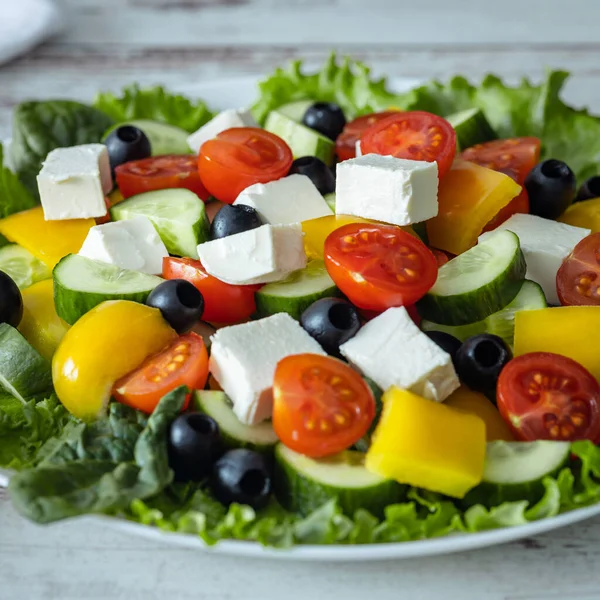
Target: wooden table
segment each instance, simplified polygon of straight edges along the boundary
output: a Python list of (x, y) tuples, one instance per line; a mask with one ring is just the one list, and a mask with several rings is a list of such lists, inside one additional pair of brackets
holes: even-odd
[[(498, 2), (463, 0), (421, 0), (412, 4), (394, 0), (62, 0), (69, 22), (63, 35), (0, 70), (0, 140), (9, 134), (11, 107), (27, 98), (59, 97), (89, 99), (99, 89), (116, 89), (133, 81), (171, 85), (248, 74), (263, 74), (290, 58), (303, 57), (316, 66), (333, 49), (371, 63), (376, 73), (422, 78), (445, 77), (458, 71), (476, 79), (490, 71), (514, 81), (525, 75), (539, 79), (547, 65), (574, 72), (565, 92), (567, 100), (600, 111), (600, 81), (598, 28), (600, 4), (597, 0), (505, 0)], [(491, 549), (444, 557), (368, 565), (298, 564), (230, 558), (170, 548), (144, 539), (134, 539), (101, 526), (77, 521), (40, 529), (18, 517), (0, 490), (0, 600), (204, 600), (304, 599), (311, 598), (443, 600), (597, 600), (600, 596), (600, 519), (531, 539)]]

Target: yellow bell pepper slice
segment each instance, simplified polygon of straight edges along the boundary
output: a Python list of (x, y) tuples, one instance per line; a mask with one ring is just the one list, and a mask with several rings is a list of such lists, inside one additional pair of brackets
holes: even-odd
[(482, 394), (469, 389), (465, 386), (461, 386), (444, 401), (445, 405), (476, 415), (484, 421), (486, 428), (486, 438), (488, 442), (498, 440), (511, 441), (515, 441), (514, 436), (497, 409), (489, 399)]
[(573, 226), (591, 229), (592, 233), (600, 232), (600, 197), (576, 203), (568, 208), (558, 220), (559, 221)]
[(54, 355), (52, 364), (53, 380), (56, 393), (63, 404), (74, 416), (84, 420), (91, 420), (103, 414), (110, 399), (112, 388), (116, 380), (135, 369), (149, 356), (158, 352), (178, 336), (163, 318), (159, 310), (131, 301), (117, 300), (102, 303), (84, 315), (68, 331)]
[(527, 311), (520, 311), (515, 314), (515, 333), (514, 354), (517, 356), (533, 352), (549, 352), (559, 354), (571, 358), (586, 368), (594, 377), (600, 381), (600, 354), (593, 338), (600, 329), (600, 306), (570, 306), (549, 308)]
[(484, 228), (496, 214), (521, 192), (521, 187), (506, 175), (466, 161), (457, 160), (440, 183), (438, 192), (439, 214), (426, 222), (430, 246), (458, 255), (473, 247)]
[(461, 498), (482, 480), (486, 447), (486, 434), (484, 421), (476, 415), (423, 398), (405, 390), (393, 387), (383, 395), (383, 410), (366, 457), (365, 466), (372, 472), (399, 482)]
[(14, 214), (0, 221), (0, 233), (10, 240), (29, 250), (34, 256), (52, 268), (66, 255), (72, 253), (78, 253), (91, 227), (96, 224), (94, 219), (47, 221), (44, 218), (42, 206)]
[(51, 361), (58, 346), (69, 329), (69, 325), (58, 316), (55, 309), (52, 278), (36, 283), (22, 291), (23, 305), (23, 316), (18, 328), (21, 333), (27, 340), (44, 358)]

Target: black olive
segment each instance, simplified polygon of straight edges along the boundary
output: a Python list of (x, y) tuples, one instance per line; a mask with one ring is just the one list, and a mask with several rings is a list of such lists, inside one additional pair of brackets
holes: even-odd
[(246, 449), (234, 449), (223, 455), (214, 465), (211, 480), (211, 487), (216, 498), (227, 506), (233, 503), (248, 505), (255, 509), (264, 508), (268, 503), (272, 488), (272, 476), (264, 456), (254, 451)]
[(354, 306), (347, 301), (339, 298), (322, 298), (310, 305), (301, 315), (300, 324), (323, 348), (329, 354), (341, 358), (339, 347), (357, 333), (361, 325), (359, 314)]
[(346, 119), (341, 107), (334, 103), (318, 102), (313, 104), (308, 108), (303, 117), (302, 124), (310, 128), (335, 141), (337, 137), (341, 134), (346, 123)]
[(313, 156), (303, 156), (293, 161), (289, 174), (300, 174), (308, 176), (319, 192), (323, 195), (329, 194), (335, 192), (335, 176), (329, 167), (322, 161), (318, 158)]
[(176, 481), (198, 481), (209, 475), (214, 464), (222, 451), (221, 437), (217, 422), (207, 415), (197, 412), (188, 412), (180, 415), (171, 423), (168, 440), (169, 464), (175, 474)]
[(136, 127), (131, 125), (124, 125), (115, 129), (109, 134), (104, 142), (108, 151), (111, 169), (114, 176), (114, 169), (120, 165), (132, 161), (147, 158), (151, 156), (151, 145), (149, 140), (143, 131)]
[(22, 318), (23, 312), (23, 303), (21, 293), (18, 287), (11, 277), (3, 271), (0, 271), (0, 323), (7, 323), (17, 328)]
[(242, 204), (236, 205), (232, 205), (226, 204), (216, 213), (210, 226), (210, 231), (209, 235), (211, 240), (222, 238), (254, 229), (260, 227), (264, 224), (259, 214), (254, 208)]
[(582, 185), (579, 190), (575, 199), (576, 202), (600, 197), (600, 177), (599, 175), (588, 178)]
[(483, 393), (491, 399), (495, 397), (496, 384), (500, 373), (503, 368), (512, 358), (512, 352), (502, 338), (489, 334), (480, 334), (467, 339), (461, 346), (456, 355), (455, 365), (459, 379), (471, 389)]
[(426, 331), (425, 334), (443, 350), (449, 354), (453, 363), (455, 363), (457, 353), (462, 344), (460, 340), (448, 333), (440, 331)]
[(548, 159), (535, 166), (527, 176), (524, 183), (529, 199), (531, 214), (548, 219), (557, 219), (568, 207), (573, 202), (576, 192), (576, 182), (574, 173), (564, 162), (554, 159)]
[(188, 331), (201, 319), (204, 309), (204, 299), (200, 291), (191, 283), (182, 279), (174, 279), (164, 281), (154, 288), (145, 302), (149, 306), (160, 309), (165, 320), (180, 334)]

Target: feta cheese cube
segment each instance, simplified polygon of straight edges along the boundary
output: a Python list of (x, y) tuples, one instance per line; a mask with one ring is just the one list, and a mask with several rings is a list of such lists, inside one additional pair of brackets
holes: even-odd
[(128, 220), (113, 222), (95, 226), (91, 228), (84, 242), (79, 254), (88, 258), (112, 264), (124, 269), (139, 271), (147, 274), (156, 275), (162, 273), (162, 266), (163, 258), (169, 256), (165, 246), (149, 219), (143, 215)]
[(437, 163), (433, 162), (415, 161), (373, 154), (367, 154), (337, 164), (336, 203), (336, 213), (350, 215), (377, 220), (397, 225), (405, 225), (424, 221), (438, 214), (438, 174)]
[[(560, 304), (556, 287), (556, 275), (563, 261), (580, 241), (591, 233), (590, 229), (576, 227), (528, 214), (515, 214), (497, 228), (511, 231), (519, 237), (520, 243), (527, 265), (526, 278), (537, 283), (542, 287), (548, 303), (553, 304)], [(492, 232), (481, 235), (480, 239), (492, 233)]]
[(416, 394), (434, 401), (442, 401), (458, 388), (460, 384), (449, 354), (445, 352), (416, 326), (404, 307), (389, 309), (363, 326), (356, 335), (340, 347), (341, 354), (364, 374), (374, 380), (384, 391), (393, 386), (410, 391)]
[(258, 228), (200, 244), (197, 249), (200, 260), (207, 272), (222, 281), (232, 284), (244, 284), (267, 283), (281, 280), (288, 276), (291, 272), (305, 267), (307, 260), (303, 242), (303, 234), (300, 224), (287, 225), (264, 225)]
[(269, 317), (259, 320), (220, 329), (211, 337), (210, 371), (233, 403), (234, 412), (242, 423), (253, 425), (270, 417), (272, 412), (272, 386), (276, 366), (279, 361), (290, 355), (306, 353), (326, 355), (320, 345), (287, 313), (278, 313)]
[(294, 174), (265, 184), (259, 183), (250, 186), (241, 192), (235, 201), (234, 205), (244, 204), (257, 210), (263, 220), (267, 223), (275, 225), (281, 224), (286, 225), (326, 216), (330, 216), (334, 214), (308, 176), (299, 174)]
[(107, 212), (105, 196), (112, 189), (112, 179), (107, 148), (102, 144), (86, 144), (65, 148), (57, 148), (48, 154), (37, 177), (38, 187), (45, 220), (80, 219), (105, 216)]
[(243, 110), (229, 109), (223, 111), (218, 114), (211, 120), (205, 124), (187, 138), (188, 145), (195, 153), (199, 152), (202, 145), (207, 141), (214, 138), (220, 133), (230, 128), (245, 127), (258, 127), (258, 125), (252, 116), (249, 111)]

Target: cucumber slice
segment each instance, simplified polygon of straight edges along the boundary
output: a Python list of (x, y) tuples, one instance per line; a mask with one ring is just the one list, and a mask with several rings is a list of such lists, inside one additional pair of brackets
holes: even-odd
[(547, 476), (554, 476), (568, 463), (570, 454), (570, 442), (540, 441), (530, 442), (517, 442), (495, 441), (487, 443), (486, 458), (482, 482), (466, 496), (465, 501), (470, 504), (480, 503), (489, 506), (495, 506), (503, 502), (527, 499), (533, 503), (540, 499), (544, 492), (543, 479)]
[(204, 202), (194, 193), (186, 189), (176, 188), (148, 192), (133, 196), (113, 206), (110, 211), (112, 219), (116, 221), (130, 219), (140, 216), (145, 216), (150, 219), (170, 254), (198, 259), (197, 245), (208, 240), (209, 222), (206, 213)]
[(285, 104), (277, 108), (277, 112), (298, 123), (301, 123), (305, 114), (308, 109), (315, 102), (312, 100), (302, 100)]
[(288, 145), (292, 151), (294, 158), (305, 156), (314, 156), (321, 159), (324, 163), (330, 166), (333, 164), (335, 152), (335, 144), (332, 140), (309, 128), (276, 111), (272, 111), (268, 116), (265, 125), (266, 130), (282, 138)]
[(131, 270), (122, 269), (114, 265), (90, 259), (82, 256), (71, 254), (63, 258), (56, 266), (53, 272), (54, 288), (54, 299), (57, 314), (65, 321), (71, 325), (87, 312), (104, 301), (122, 299), (144, 303), (150, 292), (163, 281), (161, 278)]
[(271, 453), (278, 439), (269, 420), (253, 426), (241, 423), (235, 414), (228, 398), (224, 392), (208, 390), (197, 390), (192, 397), (192, 407), (196, 410), (204, 413), (213, 418), (219, 425), (222, 440), (226, 448), (230, 449), (237, 448), (248, 448), (259, 452)]
[(478, 144), (492, 140), (497, 139), (497, 135), (480, 108), (472, 108), (451, 115), (445, 118), (452, 126), (455, 130), (459, 149), (465, 149)]
[(336, 205), (336, 196), (335, 192), (324, 195), (324, 199), (325, 201), (331, 210), (335, 213)]
[(305, 268), (292, 273), (283, 281), (268, 284), (262, 287), (255, 295), (257, 314), (259, 318), (282, 312), (287, 313), (299, 321), (301, 315), (313, 302), (324, 297), (339, 296), (339, 291), (328, 273), (322, 260), (316, 259), (309, 262)]
[(463, 325), (482, 320), (505, 307), (513, 300), (521, 288), (526, 273), (526, 264), (517, 236), (506, 230), (491, 233), (483, 239), (474, 247), (451, 260), (439, 269), (437, 281), (427, 294), (417, 304), (420, 315), (424, 318), (445, 325)]
[(383, 407), (382, 396), (383, 398), (383, 390), (371, 379), (369, 377), (363, 376), (363, 378), (371, 390), (373, 394), (375, 402), (375, 416), (366, 435), (353, 445), (351, 449), (361, 452), (367, 452), (371, 444), (371, 437), (376, 428), (380, 418)]
[(20, 289), (24, 289), (39, 281), (50, 278), (52, 275), (50, 269), (43, 263), (24, 248), (16, 244), (10, 244), (0, 248), (0, 271), (4, 272), (10, 276)]
[(192, 153), (187, 141), (189, 133), (179, 127), (151, 120), (143, 119), (138, 119), (120, 123), (110, 128), (105, 134), (103, 140), (116, 128), (126, 125), (132, 125), (143, 131), (150, 141), (152, 156), (157, 156), (169, 154), (188, 154)]
[(347, 450), (337, 455), (315, 460), (293, 451), (279, 443), (275, 450), (275, 469), (274, 484), (276, 497), (283, 506), (289, 510), (305, 515), (315, 510), (331, 499), (336, 499), (340, 509), (350, 517), (361, 507), (376, 516), (382, 516), (385, 507), (402, 500), (406, 488), (394, 481), (386, 479), (367, 470), (364, 465), (364, 453)]
[(542, 288), (535, 282), (525, 280), (517, 296), (506, 307), (482, 320), (470, 324), (454, 326), (444, 325), (426, 320), (421, 320), (421, 327), (423, 331), (440, 331), (448, 333), (462, 341), (472, 336), (484, 333), (494, 334), (502, 338), (509, 346), (513, 347), (514, 337), (514, 316), (516, 312), (523, 310), (530, 310), (548, 307)]
[(50, 363), (37, 352), (17, 330), (3, 322), (0, 326), (0, 386), (14, 397), (23, 402), (34, 397), (40, 397), (51, 393), (53, 388)]

